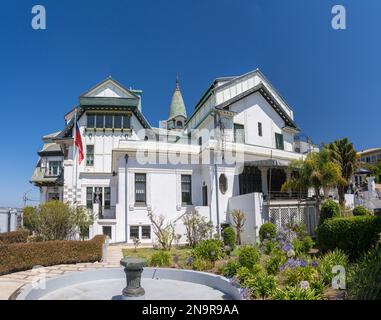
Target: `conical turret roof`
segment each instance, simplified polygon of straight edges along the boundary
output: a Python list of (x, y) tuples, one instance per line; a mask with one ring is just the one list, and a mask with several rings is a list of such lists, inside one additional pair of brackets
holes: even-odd
[(178, 116), (182, 116), (186, 118), (187, 118), (186, 110), (183, 98), (180, 90), (178, 78), (176, 81), (176, 87), (172, 97), (172, 99), (169, 112), (169, 116), (168, 120), (170, 120)]

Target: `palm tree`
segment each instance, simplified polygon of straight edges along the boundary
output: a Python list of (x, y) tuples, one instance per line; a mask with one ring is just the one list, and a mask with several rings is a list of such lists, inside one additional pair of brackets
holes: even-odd
[(334, 141), (325, 147), (329, 150), (331, 160), (340, 166), (341, 170), (342, 179), (342, 183), (338, 184), (338, 188), (339, 202), (341, 206), (345, 206), (345, 194), (347, 191), (352, 177), (355, 172), (358, 162), (358, 158), (357, 153), (352, 143), (346, 138)]
[(316, 206), (317, 212), (320, 212), (321, 202), (327, 197), (329, 189), (342, 183), (341, 170), (340, 166), (332, 161), (331, 160), (329, 150), (324, 149), (319, 152), (315, 152), (308, 154), (305, 160), (296, 160), (290, 163), (290, 170), (298, 172), (299, 174), (295, 175), (282, 186), (282, 191), (297, 190), (301, 190), (311, 188), (313, 188), (316, 199)]

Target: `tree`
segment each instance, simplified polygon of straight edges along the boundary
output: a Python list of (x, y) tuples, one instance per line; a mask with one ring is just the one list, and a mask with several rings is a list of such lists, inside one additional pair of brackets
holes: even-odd
[(205, 217), (203, 217), (196, 211), (192, 211), (191, 213), (184, 215), (183, 220), (182, 218), (184, 224), (186, 228), (186, 235), (189, 245), (194, 248), (199, 241), (206, 239), (212, 230), (213, 226), (210, 221), (207, 221)]
[(244, 226), (246, 221), (246, 218), (245, 213), (239, 210), (233, 210), (230, 214), (232, 219), (233, 225), (236, 230), (237, 238), (237, 245), (241, 245), (242, 244), (241, 235), (242, 234), (244, 230)]
[(34, 234), (37, 239), (42, 241), (63, 240), (68, 240), (76, 238), (78, 234), (82, 240), (88, 236), (89, 226), (93, 224), (93, 217), (87, 214), (86, 210), (84, 208), (71, 206), (67, 203), (56, 201), (49, 201), (36, 208), (28, 207), (24, 208), (24, 227)]
[(163, 216), (156, 216), (152, 213), (149, 213), (148, 216), (150, 220), (153, 225), (153, 231), (159, 244), (163, 250), (170, 250), (172, 246), (173, 241), (176, 239), (176, 235), (174, 227), (172, 223), (171, 222), (167, 223), (166, 224), (165, 217)]
[(305, 160), (296, 160), (290, 163), (290, 170), (299, 172), (295, 175), (282, 186), (282, 191), (299, 190), (306, 188), (313, 188), (315, 195), (317, 212), (320, 212), (320, 207), (323, 200), (327, 197), (329, 189), (335, 187), (343, 181), (341, 173), (341, 168), (338, 164), (331, 161), (330, 152), (326, 149), (324, 149), (319, 152), (315, 152), (308, 154)]
[(338, 188), (339, 202), (341, 206), (345, 207), (345, 194), (347, 191), (352, 177), (356, 170), (358, 162), (358, 158), (357, 153), (352, 143), (350, 143), (348, 139), (344, 137), (344, 139), (334, 141), (325, 147), (329, 150), (331, 160), (335, 163), (339, 165), (341, 169), (342, 181), (338, 184)]

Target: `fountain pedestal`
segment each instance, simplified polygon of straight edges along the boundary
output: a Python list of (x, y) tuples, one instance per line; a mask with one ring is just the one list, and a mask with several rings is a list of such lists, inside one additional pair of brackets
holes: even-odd
[(138, 258), (128, 258), (121, 259), (120, 264), (124, 267), (124, 271), (126, 275), (127, 286), (123, 289), (122, 296), (123, 300), (129, 300), (144, 299), (145, 291), (141, 286), (141, 278), (143, 269), (146, 265), (146, 260)]

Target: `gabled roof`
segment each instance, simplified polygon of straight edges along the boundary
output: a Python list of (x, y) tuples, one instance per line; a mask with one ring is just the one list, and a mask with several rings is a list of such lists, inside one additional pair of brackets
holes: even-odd
[[(204, 103), (215, 91), (220, 90), (246, 77), (256, 73), (264, 80), (258, 85), (246, 91), (219, 105), (214, 107), (218, 109), (227, 108), (231, 104), (244, 98), (252, 93), (259, 92), (269, 103), (285, 122), (287, 127), (293, 128), (299, 130), (298, 126), (290, 116), (286, 112), (283, 108), (277, 101), (278, 99), (284, 104), (291, 110), (292, 109), (285, 100), (271, 83), (259, 69), (254, 70), (240, 76), (232, 77), (219, 77), (214, 80), (210, 86), (205, 92), (199, 101), (196, 105), (193, 113), (187, 121), (187, 124), (191, 120)], [(274, 92), (273, 95), (269, 89), (270, 89)], [(266, 88), (268, 86), (271, 88)]]
[(103, 87), (105, 87), (109, 84), (112, 84), (127, 95), (127, 97), (139, 99), (140, 97), (134, 92), (142, 92), (139, 90), (128, 89), (116, 80), (109, 76), (109, 77), (100, 82), (79, 96), (82, 97), (89, 97), (93, 95), (96, 91), (97, 90)]

